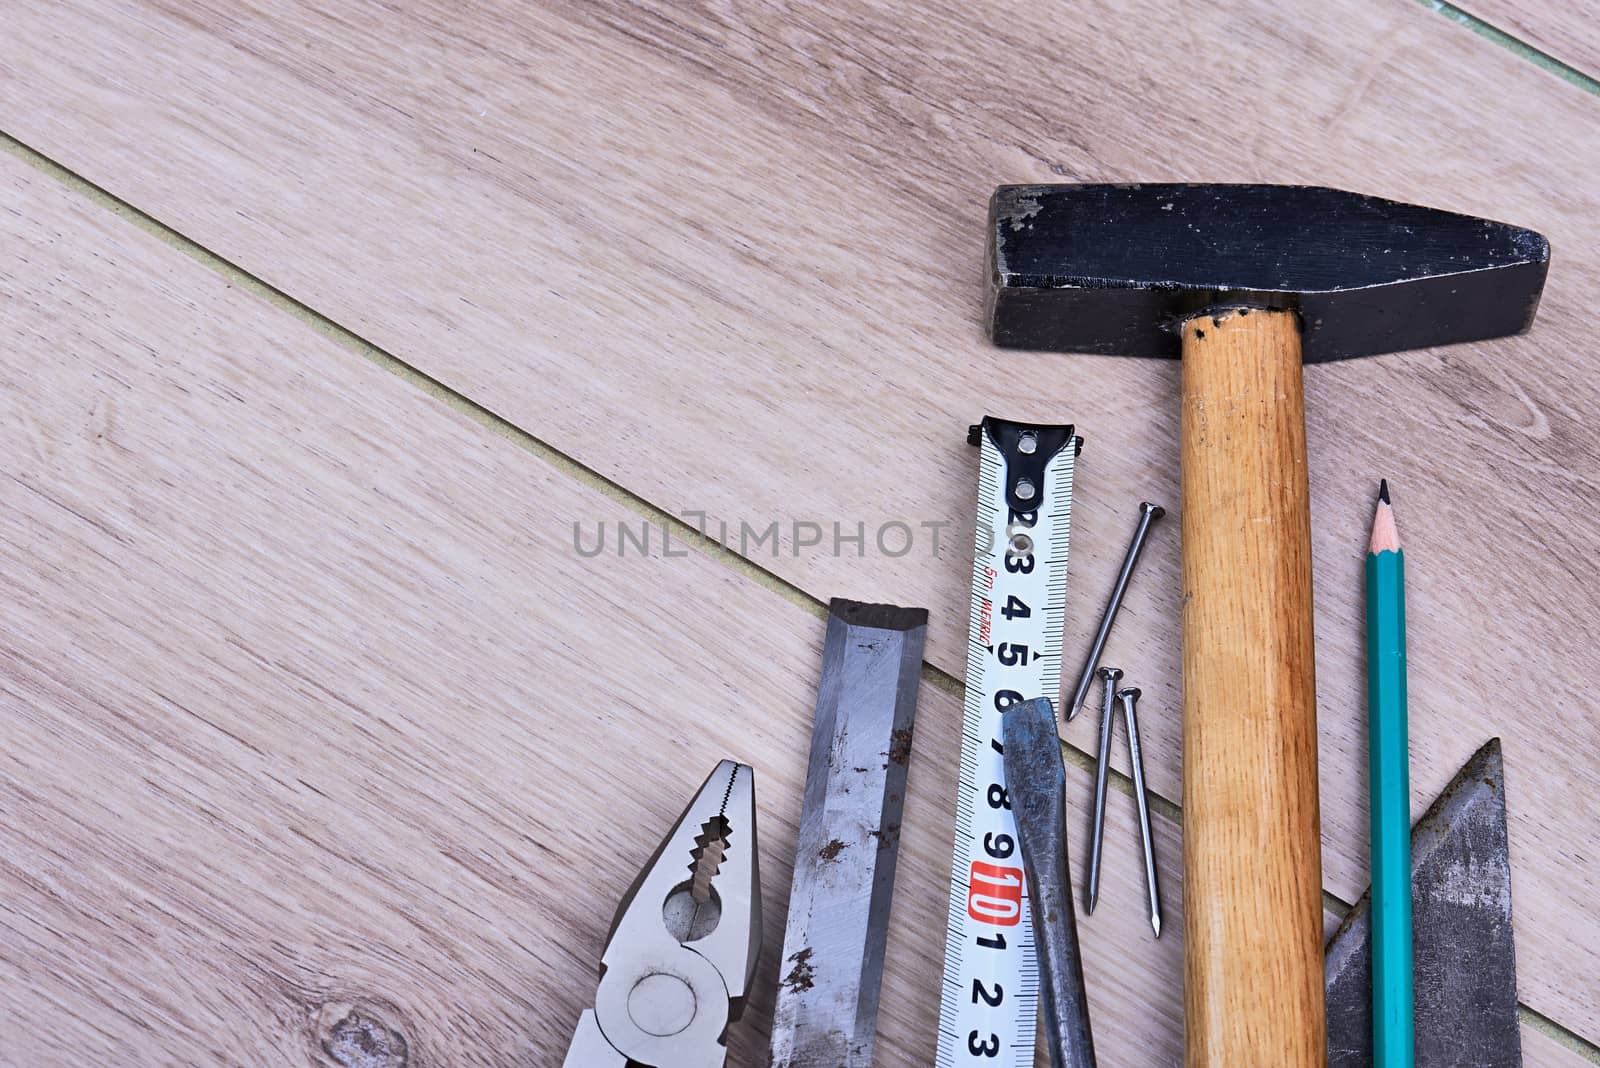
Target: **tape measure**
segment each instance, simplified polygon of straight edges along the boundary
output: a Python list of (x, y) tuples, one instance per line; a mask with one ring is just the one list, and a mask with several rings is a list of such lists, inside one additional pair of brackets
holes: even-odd
[(1044, 695), (1059, 704), (1072, 481), (1076, 456), (1081, 444), (1072, 426), (1040, 426), (987, 418), (969, 433), (969, 442), (980, 447), (979, 492), (959, 781), (937, 1058), (938, 1068), (979, 1065), (1030, 1068), (1034, 1065), (1039, 981), (1022, 863), (1004, 777), (1001, 741), (1001, 712), (1016, 702)]

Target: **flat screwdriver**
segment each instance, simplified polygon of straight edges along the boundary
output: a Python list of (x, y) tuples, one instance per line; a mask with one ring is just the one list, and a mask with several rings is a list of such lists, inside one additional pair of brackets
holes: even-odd
[(1013, 704), (1002, 714), (1003, 762), (1027, 883), (1034, 928), (1046, 1041), (1052, 1068), (1095, 1068), (1096, 1063), (1068, 870), (1065, 813), (1065, 773), (1053, 707), (1048, 698), (1042, 697)]

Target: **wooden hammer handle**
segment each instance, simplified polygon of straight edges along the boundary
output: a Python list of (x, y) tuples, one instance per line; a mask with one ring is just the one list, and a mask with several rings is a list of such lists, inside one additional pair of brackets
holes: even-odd
[(1299, 1068), (1326, 1063), (1310, 523), (1300, 342), (1296, 316), (1285, 311), (1229, 310), (1190, 319), (1182, 329), (1183, 745), (1186, 1062), (1189, 1068)]

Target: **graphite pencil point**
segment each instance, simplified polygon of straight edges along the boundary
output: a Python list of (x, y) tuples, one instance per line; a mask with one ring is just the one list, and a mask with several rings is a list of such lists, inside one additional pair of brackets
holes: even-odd
[(1394, 514), (1387, 491), (1387, 485), (1385, 480), (1380, 487), (1379, 501), (1375, 509), (1368, 551), (1375, 555), (1385, 551), (1398, 552), (1401, 546)]

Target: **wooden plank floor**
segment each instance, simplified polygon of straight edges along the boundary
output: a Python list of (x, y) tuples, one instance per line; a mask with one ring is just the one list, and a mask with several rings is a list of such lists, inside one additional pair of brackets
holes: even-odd
[[(0, 158), (5, 434), (3, 653), (0, 698), (8, 726), (0, 770), (0, 825), (0, 970), (11, 993), (0, 1010), (0, 1064), (45, 1067), (70, 1064), (554, 1065), (587, 993), (614, 896), (650, 847), (638, 831), (663, 826), (717, 756), (757, 754), (767, 939), (780, 940), (822, 623), (704, 556), (617, 562), (601, 584), (536, 519), (548, 507), (616, 519), (617, 505), (528, 457), (14, 160)], [(959, 716), (954, 697), (930, 686), (921, 703), (883, 1008), (880, 1064), (929, 1063), (943, 934), (924, 917), (942, 914), (953, 770), (938, 755), (954, 748)], [(1181, 1043), (1180, 937), (1150, 940), (1140, 909), (1107, 907), (1082, 925), (1097, 1037), (1108, 1063), (1174, 1063)], [(733, 1064), (759, 1063), (778, 963), (769, 951), (749, 1019), (734, 1032)], [(1108, 856), (1106, 900), (1138, 902), (1140, 871), (1130, 847)], [(1182, 932), (1176, 826), (1157, 825), (1175, 932)], [(1525, 1028), (1531, 1066), (1585, 1063), (1565, 1046)], [(402, 1038), (410, 1060), (350, 1059), (353, 1042)], [(1117, 803), (1107, 834), (1132, 847), (1131, 803)], [(1089, 778), (1074, 767), (1073, 803), (1086, 804)], [(597, 672), (592, 656), (626, 661)]]
[[(1596, 303), (1594, 143), (1545, 133), (1594, 123), (1595, 100), (1468, 32), (1411, 5), (1262, 6), (1252, 18), (1275, 49), (1229, 44), (1201, 11), (1170, 38), (1132, 31), (1163, 16), (1154, 0), (1080, 9), (1079, 17), (972, 36), (954, 5), (904, 25), (864, 12), (423, 5), (372, 19), (358, 7), (67, 4), (15, 13), (0, 44), (0, 127), (444, 383), (647, 501), (729, 521), (948, 522), (944, 557), (750, 552), (755, 565), (796, 585), (786, 596), (710, 560), (575, 560), (571, 524), (636, 515), (431, 402), (30, 169), (8, 164), (7, 354), (10, 454), (28, 457), (3, 542), (15, 596), (4, 680), (17, 720), (6, 808), (45, 806), (47, 831), (9, 829), (0, 963), (24, 980), (69, 959), (0, 1026), (0, 1062), (42, 1064), (65, 1011), (89, 1053), (131, 1045), (147, 1063), (321, 1056), (315, 1028), (347, 1000), (395, 1016), (427, 1063), (551, 1063), (587, 988), (608, 904), (658, 832), (610, 834), (578, 858), (561, 846), (584, 821), (583, 785), (605, 780), (604, 807), (637, 828), (670, 809), (724, 749), (758, 762), (770, 925), (780, 918), (820, 627), (795, 601), (841, 593), (932, 605), (931, 662), (958, 673), (973, 475), (960, 430), (982, 410), (1078, 420), (1088, 436), (1074, 544), (1076, 599), (1092, 615), (1140, 496), (1176, 500), (1173, 367), (1139, 362), (1015, 356), (1002, 366), (975, 328), (982, 199), (994, 181), (1181, 176), (1327, 181), (1538, 225), (1558, 253), (1539, 332), (1523, 340), (1318, 369), (1312, 376), (1327, 885), (1350, 901), (1366, 879), (1355, 556), (1374, 472), (1405, 486), (1408, 545), (1441, 579), (1417, 591), (1417, 808), (1487, 734), (1504, 733), (1511, 772), (1523, 1000), (1578, 1035), (1600, 1037), (1600, 951), (1586, 901), (1600, 826), (1557, 817), (1598, 785), (1586, 680), (1594, 676), (1596, 592), (1564, 564), (1600, 549), (1596, 525), (1493, 514), (1511, 502), (1580, 518), (1593, 512), (1595, 374), (1583, 339)], [(939, 949), (923, 917), (943, 909), (955, 711), (948, 693), (926, 691), (884, 1017), (885, 1063), (927, 1063)], [(1131, 908), (1088, 926), (1097, 1023), (1118, 1063), (1171, 1063), (1179, 1038), (1176, 937), (1151, 947)], [(1151, 694), (1153, 780), (1177, 801), (1176, 524), (1158, 540), (1111, 651)], [(620, 781), (612, 755), (667, 747), (684, 761)], [(1216, 104), (1242, 84), (1275, 86), (1282, 106), (1235, 115)], [(732, 628), (746, 647), (683, 673), (703, 643)], [(1569, 1048), (1530, 1030), (1529, 1063), (1571, 1064)], [(115, 945), (85, 925), (92, 915), (138, 921)], [(735, 1054), (752, 1064), (764, 1020), (759, 1004)], [(579, 659), (604, 636), (629, 652), (597, 665)], [(118, 1011), (113, 978), (138, 988), (138, 1010)], [(1402, 402), (1390, 425), (1370, 421), (1375, 397)], [(632, 715), (588, 711), (597, 686)], [(595, 871), (592, 896), (559, 897), (583, 871)], [(1107, 892), (1138, 900), (1132, 862)], [(110, 542), (64, 526), (81, 511)], [(456, 981), (480, 1000), (446, 1013)]]
[[(724, 754), (756, 760), (767, 939), (780, 943), (822, 638), (822, 620), (703, 556), (605, 562), (605, 581), (537, 518), (551, 508), (616, 520), (619, 506), (474, 426), (13, 160), (3, 159), (4, 447), (15, 463), (3, 496), (6, 745), (0, 759), (0, 810), (19, 815), (0, 830), (0, 970), (11, 993), (0, 1012), (0, 1064), (280, 1064), (311, 1058), (352, 1006), (403, 1034), (417, 1064), (554, 1065), (588, 996), (614, 902), (702, 775)], [(936, 1019), (943, 897), (948, 872), (958, 701), (931, 686), (921, 699), (882, 1028), (884, 1064), (927, 1063)], [(1107, 909), (1084, 933), (1102, 1043), (1118, 1061), (1172, 1060), (1180, 1038), (1179, 941), (1150, 945), (1139, 908)], [(768, 951), (749, 1024), (737, 1029), (733, 1063), (757, 1063), (779, 961)], [(1129, 849), (1106, 892), (1137, 902), (1142, 877)], [(1166, 880), (1178, 885), (1177, 828), (1162, 822)], [(1125, 803), (1110, 833), (1131, 846), (1137, 833)], [(1091, 783), (1075, 768), (1079, 801)]]
[(1471, 0), (1460, 6), (1489, 24), (1553, 58), (1566, 64), (1592, 79), (1600, 76), (1600, 23), (1593, 10), (1577, 0)]

